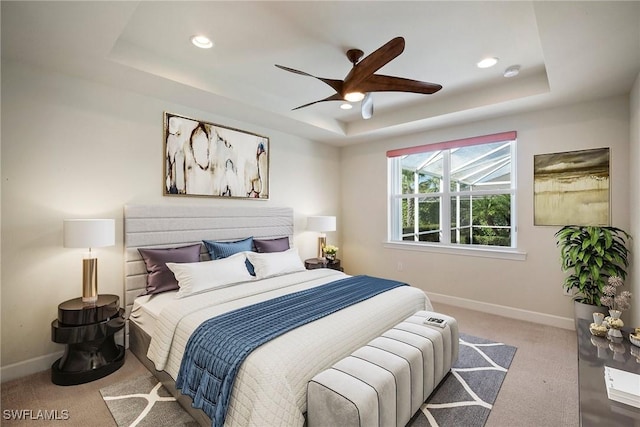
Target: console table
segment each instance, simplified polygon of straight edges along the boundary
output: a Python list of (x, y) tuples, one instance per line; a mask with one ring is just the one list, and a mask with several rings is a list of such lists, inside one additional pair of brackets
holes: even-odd
[(103, 377), (117, 370), (124, 364), (125, 356), (124, 346), (115, 344), (114, 334), (125, 327), (125, 321), (123, 317), (124, 311), (119, 304), (119, 297), (115, 295), (99, 295), (96, 303), (83, 303), (81, 298), (77, 298), (63, 302), (58, 307), (58, 318), (52, 321), (51, 328), (51, 337), (53, 342), (66, 344), (64, 355), (52, 365), (51, 377), (54, 384), (61, 385), (74, 385), (89, 382)]
[(640, 374), (640, 365), (632, 351), (640, 357), (640, 348), (633, 346), (628, 339), (628, 332), (624, 334), (624, 338), (621, 344), (624, 347), (614, 346), (617, 350), (625, 350), (616, 353), (609, 347), (606, 338), (594, 337), (589, 331), (590, 319), (578, 319), (578, 369), (580, 426), (585, 427), (636, 427), (640, 426), (640, 408), (638, 408), (608, 399), (604, 377), (604, 365), (614, 368)]

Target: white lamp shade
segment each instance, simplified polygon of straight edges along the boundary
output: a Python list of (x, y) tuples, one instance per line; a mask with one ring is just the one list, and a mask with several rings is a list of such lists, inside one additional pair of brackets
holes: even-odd
[(332, 231), (336, 230), (336, 216), (311, 216), (307, 218), (307, 230), (321, 232)]
[(71, 248), (91, 248), (111, 246), (115, 245), (115, 219), (64, 219), (64, 247)]

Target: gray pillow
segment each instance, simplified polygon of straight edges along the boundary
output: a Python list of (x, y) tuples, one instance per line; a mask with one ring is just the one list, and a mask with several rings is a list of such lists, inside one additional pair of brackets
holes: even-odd
[(150, 249), (138, 249), (144, 261), (148, 273), (147, 280), (146, 291), (141, 295), (150, 295), (179, 289), (178, 283), (173, 273), (166, 265), (167, 262), (182, 263), (200, 262), (201, 243), (192, 245), (174, 248)]
[(280, 237), (282, 238), (268, 239), (254, 239), (253, 243), (254, 243), (257, 252), (262, 253), (283, 252), (290, 249), (289, 241), (289, 237)]

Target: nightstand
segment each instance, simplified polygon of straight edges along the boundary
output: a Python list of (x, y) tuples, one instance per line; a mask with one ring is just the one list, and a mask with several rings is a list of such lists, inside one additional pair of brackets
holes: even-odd
[(77, 298), (63, 302), (58, 307), (58, 318), (51, 323), (51, 338), (53, 342), (66, 344), (64, 355), (53, 364), (51, 377), (54, 384), (61, 385), (74, 385), (89, 382), (103, 377), (117, 370), (124, 364), (125, 354), (124, 346), (115, 344), (114, 334), (125, 327), (124, 311), (119, 304), (119, 297), (115, 295), (99, 295), (96, 303), (83, 303), (81, 298)]
[(341, 266), (341, 262), (339, 258), (333, 261), (329, 261), (327, 260), (323, 261), (317, 258), (312, 258), (310, 259), (306, 259), (304, 263), (305, 264), (305, 268), (309, 270), (321, 268), (328, 268), (340, 271), (345, 271)]

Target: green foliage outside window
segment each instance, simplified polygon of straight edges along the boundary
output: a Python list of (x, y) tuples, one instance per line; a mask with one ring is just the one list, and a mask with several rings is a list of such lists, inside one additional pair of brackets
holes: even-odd
[[(497, 246), (510, 246), (511, 242), (511, 232), (510, 228), (511, 216), (511, 199), (510, 195), (503, 194), (497, 195), (478, 197), (473, 197), (472, 203), (473, 221), (472, 240), (468, 235), (458, 243)], [(468, 209), (466, 211), (461, 209), (463, 218), (461, 224), (470, 224), (470, 213)], [(452, 214), (456, 209), (452, 208)], [(508, 227), (506, 228), (497, 228), (499, 227)]]
[[(485, 196), (466, 196), (452, 197), (451, 204), (451, 226), (452, 230), (451, 243), (468, 244), (498, 246), (511, 246), (511, 196), (507, 194)], [(410, 241), (439, 242), (440, 218), (440, 197), (417, 196), (402, 199), (402, 228), (403, 240)], [(426, 194), (439, 191), (440, 178), (422, 174), (418, 180), (419, 193)], [(402, 185), (404, 194), (411, 194), (415, 185), (414, 176), (412, 171), (402, 170), (403, 180)], [(458, 214), (459, 214), (459, 238), (456, 230)], [(418, 223), (417, 234), (415, 225), (416, 215), (418, 209)]]

